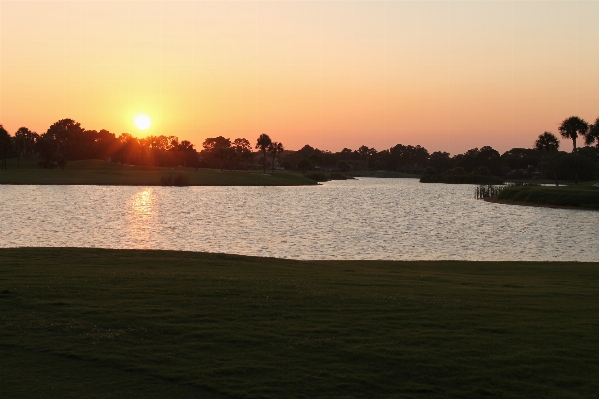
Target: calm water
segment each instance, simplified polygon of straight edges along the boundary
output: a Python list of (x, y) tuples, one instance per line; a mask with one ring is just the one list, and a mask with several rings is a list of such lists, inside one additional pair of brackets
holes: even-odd
[(560, 260), (599, 261), (598, 233), (599, 212), (499, 205), (473, 199), (473, 186), (459, 185), (421, 184), (415, 179), (368, 179), (330, 182), (320, 186), (298, 187), (149, 187), (63, 186), (0, 186), (0, 247), (35, 246), (51, 246), (166, 249), (219, 252), (301, 259), (371, 259)]

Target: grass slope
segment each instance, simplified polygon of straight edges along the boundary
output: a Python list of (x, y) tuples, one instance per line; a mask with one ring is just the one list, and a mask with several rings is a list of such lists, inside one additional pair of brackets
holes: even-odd
[(156, 398), (160, 397), (251, 398), (350, 398), (443, 397), (566, 398), (595, 397), (599, 389), (599, 265), (595, 263), (417, 262), (333, 261), (310, 262), (187, 252), (84, 249), (21, 249), (0, 249), (0, 352), (2, 356), (0, 397), (39, 398)]
[(497, 199), (501, 201), (525, 204), (544, 205), (552, 206), (599, 209), (599, 188), (593, 186), (597, 181), (562, 187), (532, 186), (511, 187), (504, 190), (498, 195)]
[(11, 159), (7, 170), (0, 170), (0, 184), (73, 185), (118, 185), (151, 186), (161, 185), (162, 175), (184, 173), (189, 176), (189, 185), (196, 186), (267, 186), (306, 185), (317, 184), (312, 180), (304, 177), (299, 173), (284, 171), (277, 171), (271, 176), (269, 170), (265, 176), (261, 171), (222, 171), (214, 169), (201, 169), (196, 171), (192, 168), (171, 168), (136, 166), (132, 166), (96, 160), (73, 161), (68, 163), (64, 170), (56, 169), (41, 169), (33, 159), (21, 159), (21, 167), (16, 169), (16, 159)]

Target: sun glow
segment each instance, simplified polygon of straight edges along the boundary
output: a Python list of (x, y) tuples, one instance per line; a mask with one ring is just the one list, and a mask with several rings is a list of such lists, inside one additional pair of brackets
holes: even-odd
[(141, 130), (145, 130), (149, 128), (151, 124), (151, 121), (149, 117), (145, 115), (140, 115), (136, 117), (134, 122), (137, 128)]

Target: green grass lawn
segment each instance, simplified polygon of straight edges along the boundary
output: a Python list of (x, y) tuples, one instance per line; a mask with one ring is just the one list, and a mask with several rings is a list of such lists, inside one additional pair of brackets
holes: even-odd
[(543, 205), (599, 209), (599, 188), (592, 185), (598, 183), (599, 181), (593, 181), (580, 184), (560, 187), (548, 186), (529, 186), (511, 187), (504, 190), (498, 195), (497, 199), (501, 201), (511, 201), (539, 205)]
[(0, 249), (0, 398), (385, 398), (410, 397), (596, 398), (599, 387), (599, 269), (598, 263), (301, 261), (186, 252), (83, 249), (23, 249)]
[(260, 171), (221, 171), (217, 169), (200, 169), (196, 171), (192, 168), (173, 168), (138, 166), (131, 166), (97, 160), (89, 160), (68, 162), (65, 169), (43, 169), (38, 166), (36, 159), (21, 159), (17, 170), (17, 159), (9, 159), (7, 170), (0, 170), (0, 184), (82, 185), (119, 185), (152, 186), (161, 185), (161, 180), (164, 175), (183, 173), (189, 177), (189, 185), (196, 186), (264, 186), (307, 185), (316, 184), (316, 182), (304, 177), (300, 173), (278, 170), (273, 174), (268, 170), (266, 176)]

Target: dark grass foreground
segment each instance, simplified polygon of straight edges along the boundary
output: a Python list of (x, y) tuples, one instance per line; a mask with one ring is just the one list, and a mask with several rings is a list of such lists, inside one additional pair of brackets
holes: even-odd
[(0, 254), (0, 398), (278, 398), (517, 397), (560, 398), (597, 397), (599, 385), (599, 263), (386, 262), (358, 261), (305, 262), (260, 258), (184, 252), (81, 249), (1, 249)]

